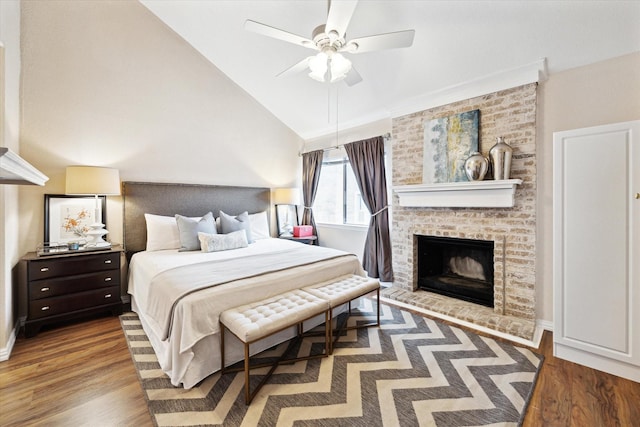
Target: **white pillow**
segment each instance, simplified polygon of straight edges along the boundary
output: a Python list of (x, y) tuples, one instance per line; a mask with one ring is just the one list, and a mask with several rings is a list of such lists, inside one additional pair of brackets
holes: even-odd
[(146, 251), (155, 251), (169, 249), (179, 249), (181, 245), (179, 231), (175, 217), (163, 216), (144, 213), (147, 230), (147, 238)]
[(198, 232), (198, 238), (200, 242), (201, 252), (211, 252), (228, 250), (233, 249), (248, 247), (247, 235), (244, 229), (225, 234), (213, 234)]
[(267, 211), (257, 213), (249, 214), (249, 217), (252, 236), (253, 240), (265, 239), (271, 237), (270, 233), (270, 229), (267, 216)]

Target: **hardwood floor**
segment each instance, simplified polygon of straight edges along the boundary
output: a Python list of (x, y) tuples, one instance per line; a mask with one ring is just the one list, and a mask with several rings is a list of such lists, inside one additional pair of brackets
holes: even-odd
[(27, 339), (19, 336), (9, 360), (0, 363), (0, 426), (72, 426), (86, 425), (99, 426), (153, 426), (142, 389), (139, 383), (119, 321), (118, 317), (104, 317), (40, 332), (36, 337)]
[[(147, 426), (153, 424), (117, 317), (104, 317), (43, 331), (33, 339), (18, 338), (10, 359), (0, 363), (0, 426), (46, 425), (51, 426), (87, 425), (96, 426)], [(574, 426), (579, 427), (640, 426), (640, 384), (552, 357), (552, 334), (546, 331), (538, 352), (546, 357), (523, 425), (527, 427), (536, 426)]]
[(635, 382), (553, 357), (553, 334), (545, 330), (541, 344), (537, 351), (545, 357), (523, 425), (524, 427), (543, 426), (580, 426), (607, 427), (614, 426), (627, 427), (640, 426), (640, 383)]

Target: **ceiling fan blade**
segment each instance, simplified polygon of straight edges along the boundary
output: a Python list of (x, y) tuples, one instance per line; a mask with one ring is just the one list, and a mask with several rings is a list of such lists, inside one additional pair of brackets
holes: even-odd
[(327, 21), (325, 28), (325, 32), (329, 35), (332, 30), (336, 32), (338, 36), (337, 38), (342, 38), (344, 35), (351, 19), (358, 2), (357, 0), (332, 0), (330, 4)]
[(362, 81), (363, 80), (361, 76), (353, 66), (351, 69), (344, 79), (345, 83), (349, 86), (352, 86)]
[(273, 38), (281, 40), (298, 45), (316, 50), (317, 48), (313, 41), (303, 37), (271, 26), (250, 20), (246, 20), (244, 26), (245, 30), (246, 30)]
[(287, 69), (276, 75), (278, 76), (275, 77), (285, 77), (293, 75), (304, 71), (308, 69), (308, 65), (310, 60), (314, 56), (311, 56), (304, 59)]
[(388, 49), (410, 47), (414, 41), (415, 30), (408, 30), (403, 31), (381, 34), (354, 39), (348, 42), (340, 51), (345, 51), (351, 53), (360, 53)]

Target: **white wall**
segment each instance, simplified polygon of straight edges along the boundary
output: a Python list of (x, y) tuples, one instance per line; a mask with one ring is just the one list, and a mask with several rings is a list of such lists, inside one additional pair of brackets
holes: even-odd
[[(65, 166), (76, 164), (118, 167), (122, 180), (276, 187), (296, 185), (301, 175), (301, 162), (298, 156), (303, 141), (139, 3), (134, 1), (63, 2), (23, 2), (22, 7), (22, 108), (21, 147), (23, 157), (51, 178), (45, 189), (29, 188), (21, 190), (20, 219), (20, 252), (32, 251), (43, 238), (43, 193), (63, 194)], [(107, 226), (112, 241), (122, 242), (122, 214), (121, 197), (108, 197)]]
[(320, 241), (321, 246), (329, 247), (356, 254), (362, 262), (362, 259), (368, 227), (364, 226), (355, 226), (324, 224), (317, 224), (317, 231)]
[[(386, 119), (380, 120), (364, 125), (346, 129), (339, 129), (335, 132), (315, 138), (306, 140), (304, 144), (304, 152), (339, 146), (349, 143), (390, 133), (392, 129), (391, 117)], [(326, 154), (330, 156), (333, 151), (329, 150)]]
[[(0, 146), (7, 147), (19, 154), (19, 89), (20, 67), (20, 5), (19, 1), (3, 0), (0, 3), (0, 41), (4, 47), (4, 68), (0, 67), (0, 123)], [(14, 294), (12, 275), (12, 268), (18, 261), (20, 254), (18, 244), (18, 214), (19, 195), (17, 186), (0, 184), (0, 361), (8, 358), (15, 338), (14, 328), (15, 324), (13, 304)]]
[[(570, 70), (553, 75), (539, 87), (538, 129), (537, 133), (538, 179), (538, 210), (537, 239), (538, 257), (537, 264), (540, 269), (537, 275), (536, 294), (537, 318), (550, 325), (553, 320), (553, 253), (552, 249), (553, 237), (553, 193), (552, 189), (553, 177), (553, 159), (552, 154), (553, 132), (640, 119), (640, 52)], [(607, 155), (606, 147), (603, 147), (603, 156)]]

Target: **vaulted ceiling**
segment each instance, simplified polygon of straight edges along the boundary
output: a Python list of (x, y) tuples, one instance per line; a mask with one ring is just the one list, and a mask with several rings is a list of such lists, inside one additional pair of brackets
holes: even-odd
[(208, 0), (140, 0), (143, 4), (231, 79), (305, 140), (334, 132), (337, 127), (346, 128), (390, 117), (394, 111), (402, 110), (415, 99), (437, 93), (443, 89), (495, 75), (544, 60), (549, 74), (619, 56), (640, 50), (640, 1), (490, 1), (360, 0), (347, 29), (348, 39), (415, 28), (414, 44), (408, 48), (347, 55), (363, 78), (362, 82), (350, 87), (343, 82), (330, 84), (314, 81), (304, 73), (286, 77), (275, 76), (314, 51), (244, 30), (244, 20), (251, 19), (310, 39), (314, 28), (327, 20), (327, 0)]

